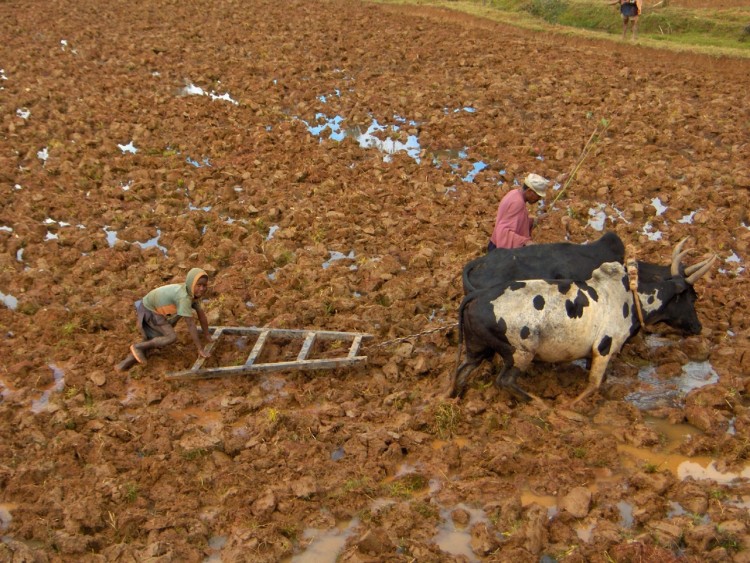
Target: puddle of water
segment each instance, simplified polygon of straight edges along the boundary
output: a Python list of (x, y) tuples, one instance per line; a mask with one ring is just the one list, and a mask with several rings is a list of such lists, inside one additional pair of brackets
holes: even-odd
[(704, 466), (694, 461), (684, 461), (678, 468), (677, 475), (679, 479), (683, 480), (689, 477), (700, 480), (712, 480), (720, 484), (728, 484), (738, 479), (746, 479), (750, 478), (750, 466), (746, 467), (741, 472), (722, 472), (717, 469), (715, 461), (711, 461), (708, 465)]
[(53, 371), (54, 382), (50, 388), (44, 391), (42, 395), (39, 399), (32, 401), (31, 410), (34, 413), (38, 413), (44, 411), (48, 406), (51, 393), (56, 392), (61, 392), (64, 387), (64, 371), (53, 364), (49, 364), (48, 367)]
[(589, 543), (592, 537), (592, 533), (595, 526), (595, 522), (591, 522), (593, 523), (581, 525), (575, 528), (576, 532), (578, 538), (585, 543)]
[(690, 362), (684, 365), (680, 376), (664, 379), (657, 378), (656, 369), (652, 366), (642, 367), (637, 376), (641, 382), (641, 388), (624, 398), (641, 410), (651, 410), (655, 408), (666, 406), (680, 406), (685, 396), (691, 391), (707, 385), (713, 384), (718, 381), (718, 375), (709, 362)]
[(106, 239), (109, 247), (112, 248), (116, 243), (118, 239), (117, 236), (117, 231), (112, 231), (108, 230), (109, 226), (108, 225), (103, 227), (103, 229), (106, 235)]
[(49, 148), (45, 147), (44, 148), (37, 152), (37, 156), (43, 163), (43, 165), (46, 164), (47, 159), (49, 158), (49, 154), (48, 149)]
[(626, 501), (621, 501), (617, 503), (617, 507), (620, 515), (619, 524), (622, 527), (628, 528), (632, 527), (633, 523), (633, 508), (632, 504)]
[[(322, 264), (323, 269), (327, 269), (333, 262), (346, 259), (349, 260), (355, 260), (355, 254), (353, 250), (347, 255), (337, 251), (329, 251), (330, 258)], [(356, 270), (358, 265), (353, 264), (349, 266), (351, 270)]]
[(14, 510), (17, 506), (16, 504), (4, 503), (0, 503), (0, 532), (4, 532), (9, 528), (12, 518), (11, 511)]
[(303, 539), (312, 541), (303, 552), (295, 555), (289, 561), (292, 563), (335, 563), (338, 557), (345, 545), (347, 540), (354, 532), (359, 524), (359, 519), (355, 518), (347, 523), (341, 523), (331, 530), (323, 530), (312, 528), (306, 529), (303, 533)]
[(660, 198), (656, 197), (651, 200), (651, 205), (655, 208), (656, 212), (656, 216), (659, 216), (663, 214), (668, 208), (661, 202)]
[(490, 166), (482, 161), (477, 161), (479, 162), (474, 163), (470, 172), (464, 177), (461, 179), (465, 182), (473, 182), (478, 173)]
[(186, 162), (197, 168), (204, 167), (212, 167), (212, 166), (208, 157), (204, 157), (201, 162), (198, 161), (187, 156), (186, 161)]
[(203, 563), (221, 563), (222, 559), (220, 553), (221, 550), (225, 545), (227, 541), (227, 536), (212, 536), (208, 542), (209, 549), (213, 551), (213, 553), (210, 553), (203, 561)]
[(392, 499), (384, 498), (378, 498), (374, 499), (370, 505), (370, 511), (374, 514), (389, 506), (394, 505), (396, 501)]
[(13, 232), (13, 230), (11, 227), (5, 226), (0, 226), (0, 231), (9, 232)]
[(18, 303), (18, 299), (10, 294), (5, 294), (2, 292), (0, 292), (0, 302), (6, 307), (11, 310), (16, 310)]
[(269, 229), (268, 235), (267, 236), (265, 240), (267, 241), (272, 239), (275, 233), (279, 230), (279, 226), (277, 225), (272, 225)]
[(157, 235), (151, 239), (147, 240), (146, 242), (142, 242), (136, 241), (135, 243), (143, 249), (146, 249), (154, 247), (160, 250), (167, 257), (167, 248), (163, 246), (158, 244), (161, 234), (161, 230), (157, 228)]
[(338, 461), (344, 458), (345, 456), (345, 451), (343, 447), (338, 447), (338, 448), (334, 450), (331, 454), (330, 458), (334, 461)]
[(220, 100), (227, 101), (235, 105), (239, 105), (238, 102), (231, 97), (228, 92), (223, 94), (218, 94), (213, 91), (207, 92), (200, 87), (193, 85), (195, 84), (190, 83), (180, 90), (178, 91), (178, 95), (183, 96), (190, 96), (194, 95), (210, 97), (213, 101)]
[(134, 145), (132, 140), (126, 145), (119, 144), (117, 145), (120, 150), (121, 150), (123, 154), (129, 153), (132, 154), (136, 154), (138, 150)]
[(457, 556), (464, 556), (471, 562), (478, 562), (479, 558), (474, 553), (471, 548), (471, 535), (470, 530), (475, 524), (488, 522), (488, 518), (484, 510), (471, 508), (461, 503), (456, 505), (455, 509), (461, 509), (468, 513), (470, 518), (468, 524), (464, 527), (457, 526), (452, 517), (452, 510), (445, 508), (440, 508), (441, 523), (438, 528), (438, 532), (433, 539), (434, 543), (444, 552)]
[(521, 503), (524, 508), (532, 504), (537, 504), (543, 507), (547, 508), (547, 516), (551, 519), (558, 513), (557, 498), (558, 497), (550, 495), (540, 495), (526, 489), (521, 492)]
[(641, 234), (645, 235), (650, 241), (658, 241), (662, 239), (662, 232), (657, 230), (652, 232), (653, 228), (652, 222), (647, 222), (642, 229)]
[(607, 217), (605, 210), (605, 204), (600, 204), (596, 207), (589, 209), (588, 213), (590, 217), (586, 225), (591, 227), (597, 231), (602, 231), (605, 225)]
[(693, 224), (695, 215), (699, 211), (702, 209), (698, 209), (688, 214), (683, 216), (682, 218), (678, 220), (678, 223), (685, 224)]

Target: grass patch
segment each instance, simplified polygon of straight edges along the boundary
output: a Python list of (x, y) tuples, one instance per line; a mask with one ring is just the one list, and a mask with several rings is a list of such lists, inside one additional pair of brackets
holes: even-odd
[[(750, 58), (750, 5), (720, 9), (711, 7), (695, 8), (676, 6), (667, 1), (655, 6), (656, 0), (645, 0), (642, 14), (639, 19), (639, 34), (638, 43), (645, 46), (706, 54)], [(598, 0), (372, 0), (381, 3), (428, 5), (451, 9), (495, 21), (528, 29), (550, 31), (619, 41), (622, 33), (622, 21), (617, 7)]]

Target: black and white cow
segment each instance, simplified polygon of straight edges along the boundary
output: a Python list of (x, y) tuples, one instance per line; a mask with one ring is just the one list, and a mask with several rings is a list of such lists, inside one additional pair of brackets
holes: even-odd
[(460, 397), (464, 393), (468, 376), (485, 360), (491, 360), (497, 352), (502, 358), (505, 367), (496, 377), (495, 384), (522, 400), (539, 399), (528, 394), (516, 384), (516, 380), (528, 367), (534, 358), (551, 363), (567, 362), (583, 358), (591, 358), (588, 387), (572, 402), (576, 404), (600, 387), (609, 360), (641, 327), (634, 298), (639, 300), (645, 325), (665, 321), (688, 334), (699, 334), (702, 328), (692, 305), (680, 313), (668, 312), (670, 304), (687, 292), (695, 293), (692, 286), (713, 264), (715, 256), (689, 268), (690, 275), (683, 275), (678, 252), (671, 266), (671, 277), (662, 281), (649, 282), (639, 279), (636, 292), (631, 291), (625, 267), (618, 262), (606, 262), (592, 272), (591, 278), (584, 282), (552, 279), (542, 280), (513, 281), (473, 292), (464, 298), (459, 309), (459, 359), (464, 340), (468, 357), (456, 369), (452, 380), (451, 397)]
[[(563, 242), (532, 245), (513, 249), (496, 249), (466, 264), (463, 269), (462, 276), (465, 295), (484, 288), (520, 280), (545, 279), (564, 279), (582, 281), (589, 279), (593, 271), (605, 262), (625, 263), (625, 245), (616, 233), (608, 231), (595, 241), (585, 244), (578, 244)], [(672, 265), (660, 265), (636, 260), (639, 280), (646, 282), (660, 282), (679, 274), (687, 276), (698, 266), (684, 267), (679, 261), (688, 251), (682, 251), (687, 236), (673, 248)], [(695, 310), (696, 292), (686, 291), (667, 304), (662, 316), (665, 323), (682, 331), (685, 316), (690, 316), (691, 322), (698, 322)]]

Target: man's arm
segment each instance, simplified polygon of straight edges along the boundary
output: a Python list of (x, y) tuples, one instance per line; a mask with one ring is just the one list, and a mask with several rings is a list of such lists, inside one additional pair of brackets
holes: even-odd
[[(210, 354), (205, 352), (203, 345), (200, 340), (196, 326), (193, 317), (185, 317), (185, 321), (187, 325), (190, 335), (195, 345), (198, 352), (199, 357), (207, 358), (210, 357)], [(203, 327), (203, 322), (201, 319), (202, 329)], [(207, 322), (206, 324), (206, 334), (207, 332)], [(200, 312), (199, 317), (200, 319)], [(205, 313), (204, 316), (205, 319)]]

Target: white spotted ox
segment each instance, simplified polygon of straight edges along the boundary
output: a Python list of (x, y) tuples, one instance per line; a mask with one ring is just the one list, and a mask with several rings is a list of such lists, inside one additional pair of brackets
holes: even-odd
[(636, 292), (631, 291), (625, 266), (617, 262), (606, 262), (592, 272), (591, 278), (584, 282), (551, 279), (507, 282), (472, 292), (463, 299), (459, 311), (459, 360), (464, 340), (467, 358), (457, 367), (452, 380), (451, 397), (460, 397), (464, 393), (468, 376), (485, 360), (491, 360), (497, 352), (502, 358), (505, 366), (496, 377), (495, 384), (507, 390), (519, 400), (540, 400), (521, 389), (515, 382), (535, 358), (545, 362), (556, 363), (586, 358), (591, 360), (588, 386), (572, 403), (577, 403), (597, 390), (603, 379), (608, 362), (641, 327), (634, 295), (639, 300), (644, 324), (666, 322), (687, 334), (700, 334), (701, 326), (693, 307), (683, 307), (681, 312), (669, 306), (677, 300), (684, 300), (686, 291), (695, 299), (693, 284), (712, 266), (715, 256), (688, 268), (681, 268), (679, 246), (674, 254), (669, 278), (657, 281), (639, 281)]

